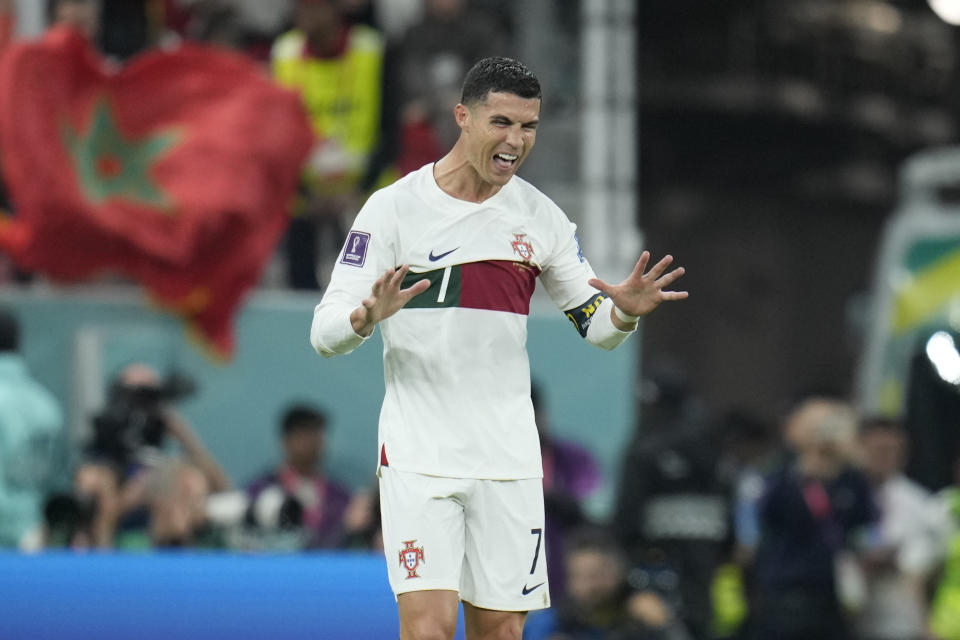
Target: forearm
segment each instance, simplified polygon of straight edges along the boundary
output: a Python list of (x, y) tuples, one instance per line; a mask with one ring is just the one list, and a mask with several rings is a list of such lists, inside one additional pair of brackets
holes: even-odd
[(405, 265), (397, 269), (387, 269), (372, 285), (369, 296), (363, 299), (344, 290), (330, 289), (315, 310), (314, 320), (311, 326), (311, 343), (320, 355), (329, 356), (350, 352), (371, 336), (377, 323), (388, 318), (400, 310), (414, 297), (427, 290), (430, 280), (424, 277), (406, 289), (401, 287), (410, 268)]
[(357, 308), (346, 304), (324, 300), (315, 309), (314, 316), (311, 326), (310, 341), (317, 353), (325, 357), (348, 354), (354, 350), (373, 334), (373, 326), (366, 323), (366, 315)]
[(168, 424), (186, 456), (202, 471), (210, 484), (210, 490), (214, 493), (226, 491), (232, 488), (232, 483), (223, 469), (209, 452), (201, 440), (183, 418), (173, 412), (169, 412), (167, 416)]

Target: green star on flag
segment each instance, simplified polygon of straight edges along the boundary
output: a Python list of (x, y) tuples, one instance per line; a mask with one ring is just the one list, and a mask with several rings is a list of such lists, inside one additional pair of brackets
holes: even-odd
[(62, 128), (62, 135), (65, 146), (70, 156), (81, 189), (87, 200), (97, 206), (112, 198), (121, 199), (163, 210), (170, 208), (171, 200), (150, 177), (150, 169), (161, 157), (177, 143), (179, 136), (176, 131), (156, 132), (136, 139), (125, 135), (119, 128), (114, 112), (105, 96), (96, 101), (90, 124), (86, 132), (77, 131), (67, 123)]

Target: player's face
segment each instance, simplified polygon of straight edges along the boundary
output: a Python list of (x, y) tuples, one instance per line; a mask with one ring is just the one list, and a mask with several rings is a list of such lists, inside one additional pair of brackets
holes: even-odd
[(484, 182), (500, 186), (505, 185), (515, 173), (535, 144), (541, 100), (522, 98), (512, 93), (492, 92), (487, 94), (487, 99), (468, 108), (458, 104), (458, 121), (464, 134), (469, 162)]

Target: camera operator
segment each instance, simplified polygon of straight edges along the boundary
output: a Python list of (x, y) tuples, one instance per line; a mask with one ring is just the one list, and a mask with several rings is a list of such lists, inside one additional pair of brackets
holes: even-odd
[[(85, 518), (66, 518), (47, 522), (48, 538), (63, 541), (68, 546), (113, 547), (117, 527), (127, 523), (152, 527), (147, 521), (154, 516), (150, 487), (156, 483), (152, 477), (172, 460), (181, 459), (201, 475), (208, 492), (213, 493), (229, 490), (231, 483), (221, 467), (211, 455), (186, 419), (175, 409), (174, 403), (192, 394), (195, 389), (191, 380), (174, 374), (163, 380), (156, 370), (143, 363), (132, 363), (123, 368), (110, 386), (107, 401), (102, 411), (93, 418), (93, 436), (86, 459), (76, 471), (73, 497)], [(178, 443), (181, 455), (172, 455), (165, 446), (170, 442)], [(79, 521), (83, 526), (66, 532), (62, 529), (76, 526)]]

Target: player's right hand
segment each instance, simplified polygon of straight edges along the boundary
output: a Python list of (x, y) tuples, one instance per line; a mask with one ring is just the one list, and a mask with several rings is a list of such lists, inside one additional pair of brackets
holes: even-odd
[(350, 318), (353, 329), (357, 334), (365, 337), (370, 335), (377, 323), (393, 315), (407, 304), (411, 299), (427, 290), (430, 285), (429, 279), (422, 279), (406, 289), (401, 288), (403, 281), (409, 270), (409, 265), (404, 265), (398, 269), (389, 268), (374, 282), (370, 296), (364, 299), (359, 307), (352, 312)]

